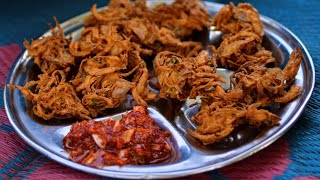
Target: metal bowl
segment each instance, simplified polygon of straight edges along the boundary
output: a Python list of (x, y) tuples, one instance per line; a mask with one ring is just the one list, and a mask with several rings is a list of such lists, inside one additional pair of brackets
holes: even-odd
[[(171, 132), (175, 150), (175, 153), (170, 160), (157, 164), (133, 166), (135, 165), (121, 166), (108, 166), (100, 169), (87, 166), (73, 162), (68, 159), (68, 154), (63, 150), (62, 141), (63, 137), (69, 132), (71, 126), (71, 122), (57, 121), (53, 121), (47, 122), (36, 117), (32, 112), (31, 106), (18, 90), (11, 90), (6, 87), (4, 93), (5, 108), (10, 121), (16, 131), (25, 141), (39, 152), (56, 161), (67, 166), (86, 172), (98, 175), (119, 178), (139, 179), (144, 178), (169, 178), (189, 175), (203, 172), (219, 168), (231, 164), (247, 157), (261, 150), (271, 144), (280, 137), (297, 121), (309, 99), (313, 91), (315, 80), (315, 72), (312, 60), (306, 48), (300, 40), (289, 30), (277, 22), (265, 16), (260, 16), (265, 26), (265, 32), (264, 45), (267, 49), (271, 50), (279, 63), (279, 67), (283, 67), (286, 64), (290, 54), (294, 49), (299, 48), (303, 51), (303, 59), (295, 83), (303, 87), (303, 93), (296, 99), (287, 105), (276, 108), (274, 112), (279, 115), (282, 119), (279, 126), (274, 127), (262, 133), (258, 133), (255, 129), (244, 127), (240, 128), (229, 136), (223, 142), (209, 146), (204, 146), (187, 134), (187, 129), (194, 127), (189, 118), (198, 111), (199, 106), (191, 106), (192, 102), (188, 101), (183, 103), (167, 100), (159, 100), (150, 104), (148, 108), (151, 116), (155, 118), (157, 123), (163, 128)], [(27, 57), (28, 52), (26, 50), (16, 61), (13, 65), (7, 79), (7, 83), (18, 85), (23, 85), (37, 75), (34, 71), (35, 67), (32, 59)], [(73, 38), (78, 38), (83, 26), (83, 19), (90, 13), (88, 12), (73, 18), (61, 24), (66, 34), (72, 33)], [(212, 14), (216, 13), (223, 5), (206, 1), (205, 5)], [(123, 106), (109, 115), (116, 119), (129, 107)], [(152, 6), (154, 2), (148, 1), (148, 5)], [(103, 117), (96, 120), (102, 120), (108, 117)], [(51, 33), (48, 32), (43, 35), (46, 36)]]

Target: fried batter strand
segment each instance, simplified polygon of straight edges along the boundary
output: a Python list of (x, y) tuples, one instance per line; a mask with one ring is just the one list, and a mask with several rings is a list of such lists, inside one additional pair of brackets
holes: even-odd
[(57, 70), (63, 70), (66, 72), (70, 71), (70, 66), (75, 65), (75, 59), (70, 53), (68, 46), (70, 42), (70, 39), (66, 39), (64, 33), (59, 24), (56, 18), (54, 18), (56, 24), (56, 28), (52, 28), (52, 35), (35, 40), (32, 41), (31, 44), (25, 40), (24, 43), (25, 48), (28, 50), (28, 55), (34, 58), (34, 63), (37, 64), (43, 73), (51, 73)]
[[(212, 57), (209, 56), (207, 51), (203, 50), (195, 57), (188, 57), (184, 58), (181, 56), (175, 53), (167, 51), (160, 52), (156, 57), (153, 62), (155, 73), (157, 77), (160, 88), (159, 98), (172, 98), (180, 100), (185, 100), (189, 97), (191, 98), (195, 98), (200, 95), (205, 99), (208, 91), (213, 91), (216, 86), (220, 86), (220, 82), (225, 82), (225, 80), (215, 73), (216, 69), (216, 54), (214, 53)], [(216, 51), (214, 47), (211, 47), (212, 51), (215, 52)]]
[(241, 31), (246, 30), (254, 33), (261, 37), (264, 35), (263, 23), (261, 22), (259, 13), (258, 12), (254, 7), (247, 3), (240, 3), (239, 2), (238, 7), (234, 7), (234, 3), (230, 3), (230, 4), (223, 7), (214, 17), (212, 23), (216, 28), (226, 34), (236, 34)]
[(156, 98), (156, 94), (147, 88), (149, 74), (148, 76), (148, 71), (146, 63), (142, 60), (140, 56), (140, 52), (142, 51), (138, 45), (136, 45), (132, 47), (132, 48), (129, 52), (129, 60), (131, 64), (131, 66), (133, 66), (137, 67), (137, 70), (132, 81), (133, 83), (134, 81), (135, 85), (132, 90), (132, 95), (137, 104), (146, 106), (148, 101), (154, 100)]
[(192, 136), (200, 140), (205, 145), (220, 141), (222, 139), (230, 134), (239, 123), (245, 123), (240, 121), (245, 117), (246, 112), (245, 108), (231, 102), (215, 102), (208, 106), (204, 105), (201, 109), (192, 119), (200, 124), (195, 131), (188, 131)]
[(258, 12), (249, 4), (243, 3), (239, 3), (238, 7), (233, 7), (235, 6), (231, 3), (223, 7), (214, 17), (212, 23), (218, 31), (219, 29), (224, 33), (222, 42), (218, 48), (218, 56), (219, 54), (218, 64), (225, 68), (230, 68), (236, 70), (241, 66), (249, 61), (254, 61), (261, 64), (258, 60), (264, 61), (264, 63), (274, 63), (275, 59), (271, 56), (271, 52), (264, 49), (261, 44), (263, 35), (264, 34), (263, 25)]
[[(29, 81), (24, 87), (11, 85), (7, 86), (12, 89), (16, 88), (20, 90), (27, 100), (31, 101), (33, 105), (33, 110), (34, 114), (46, 120), (55, 119), (77, 118), (78, 119), (91, 119), (89, 111), (85, 109), (77, 95), (72, 85), (66, 82), (66, 77), (64, 72), (60, 70), (56, 70), (50, 75), (47, 73), (41, 74), (38, 76), (40, 80), (34, 81)], [(33, 93), (30, 89), (35, 86), (35, 90)]]
[(76, 87), (76, 91), (81, 93), (83, 95), (82, 102), (85, 107), (90, 111), (92, 117), (96, 117), (99, 113), (102, 114), (105, 109), (118, 107), (121, 103), (125, 101), (125, 96), (130, 90), (134, 84), (122, 78), (124, 76), (117, 71), (125, 68), (125, 62), (122, 62), (127, 59), (125, 58), (122, 60), (116, 56), (95, 56), (94, 58), (82, 60), (78, 73), (72, 81), (73, 86)]
[(160, 92), (159, 97), (162, 98), (167, 98), (167, 97), (176, 99), (180, 100), (184, 100), (188, 97), (190, 89), (186, 87), (188, 78), (192, 73), (192, 66), (188, 60), (179, 55), (172, 52), (166, 51), (158, 53), (156, 57), (153, 62), (155, 73), (157, 77), (160, 88)]
[(278, 124), (278, 121), (282, 118), (266, 110), (262, 109), (258, 109), (261, 105), (260, 103), (256, 103), (251, 105), (242, 104), (235, 101), (218, 101), (208, 105), (202, 106), (200, 111), (192, 119), (200, 124), (195, 131), (188, 131), (192, 136), (198, 139), (205, 145), (214, 143), (219, 141), (226, 137), (238, 126), (242, 124), (249, 124), (260, 127), (261, 126), (273, 126)]
[(221, 78), (219, 75), (215, 74), (217, 65), (216, 62), (217, 57), (216, 52), (216, 50), (214, 46), (210, 46), (209, 48), (211, 49), (212, 55), (211, 57), (209, 56), (208, 51), (202, 51), (194, 58), (189, 58), (190, 63), (193, 65), (192, 70), (193, 68), (193, 72), (191, 75), (188, 79), (188, 83), (191, 88), (191, 92), (189, 96), (190, 98), (194, 98), (194, 100), (197, 96), (201, 96), (202, 100), (205, 100), (209, 98), (214, 98), (214, 95), (209, 93), (213, 92), (217, 92), (215, 89), (221, 85), (221, 82), (225, 83), (225, 79)]
[[(294, 88), (290, 91), (286, 92), (287, 87), (290, 86), (290, 82), (292, 82), (298, 71), (300, 63), (302, 60), (302, 51), (298, 49), (293, 51), (287, 64), (284, 70), (276, 67), (274, 68), (268, 68), (263, 66), (253, 65), (246, 65), (233, 74), (231, 80), (235, 88), (246, 92), (245, 95), (245, 99), (246, 103), (250, 104), (264, 98), (270, 98), (271, 102), (275, 97), (279, 103), (283, 101), (284, 103), (289, 102), (296, 98), (301, 92), (302, 88)], [(281, 97), (285, 95), (287, 96), (282, 99)]]
[(201, 31), (208, 26), (209, 16), (210, 16), (208, 12), (203, 3), (198, 0), (177, 0), (171, 5), (161, 4), (155, 8), (153, 13), (151, 17), (157, 25), (161, 27), (165, 27), (173, 31), (179, 39), (183, 39), (191, 35), (194, 30)]
[(174, 52), (184, 57), (193, 57), (197, 55), (198, 53), (202, 48), (202, 47), (201, 43), (193, 41), (182, 41), (176, 37), (173, 31), (162, 27), (158, 32), (158, 38), (156, 42), (153, 46), (150, 46), (150, 50), (151, 49), (157, 54), (163, 51), (169, 51)]
[(127, 52), (130, 47), (130, 39), (123, 36), (117, 31), (118, 27), (111, 25), (104, 25), (100, 27), (91, 27), (85, 28), (79, 40), (70, 43), (69, 47), (72, 54), (77, 57), (85, 57), (91, 55), (91, 56), (100, 55), (111, 55), (118, 56)]
[(240, 32), (234, 35), (226, 37), (222, 42), (217, 50), (218, 52), (220, 63), (222, 67), (236, 69), (240, 67), (243, 64), (249, 60), (246, 57), (246, 55), (251, 55), (255, 53), (260, 49), (260, 45), (262, 41), (260, 37), (254, 33), (247, 31), (240, 31)]
[[(183, 56), (195, 56), (199, 50), (203, 49), (201, 43), (192, 41), (185, 41), (182, 39), (186, 39), (195, 31), (200, 31), (207, 27), (208, 23), (209, 15), (208, 11), (204, 8), (203, 4), (196, 0), (189, 1), (183, 0), (178, 0), (170, 5), (163, 4), (156, 7), (155, 9), (151, 10), (147, 8), (145, 1), (141, 1), (131, 2), (127, 0), (118, 1), (114, 0), (109, 3), (108, 8), (98, 12), (95, 4), (91, 10), (92, 14), (85, 22), (86, 27), (97, 27), (109, 25), (116, 26), (118, 27), (120, 33), (124, 34), (126, 37), (130, 37), (131, 41), (145, 46), (146, 49), (152, 50), (154, 55), (164, 50), (172, 51)], [(84, 46), (85, 49), (89, 49), (85, 43)]]

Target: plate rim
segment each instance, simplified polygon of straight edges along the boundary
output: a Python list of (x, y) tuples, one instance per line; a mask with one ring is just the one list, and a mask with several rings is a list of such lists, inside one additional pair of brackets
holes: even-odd
[[(5, 110), (11, 124), (19, 136), (29, 145), (36, 150), (47, 157), (63, 165), (91, 174), (116, 178), (138, 179), (143, 178), (158, 178), (158, 179), (179, 177), (184, 176), (206, 172), (226, 166), (244, 159), (262, 150), (277, 140), (297, 122), (303, 111), (306, 105), (309, 101), (314, 90), (315, 82), (315, 70), (313, 61), (311, 56), (305, 45), (303, 43), (293, 32), (278, 22), (264, 15), (260, 15), (261, 20), (265, 23), (271, 24), (278, 29), (282, 29), (287, 33), (300, 45), (303, 52), (310, 67), (312, 80), (310, 90), (307, 94), (305, 99), (291, 119), (281, 128), (270, 137), (258, 143), (248, 151), (243, 152), (225, 161), (219, 162), (213, 165), (207, 165), (197, 168), (182, 170), (178, 171), (158, 172), (155, 173), (151, 172), (147, 174), (138, 174), (134, 172), (127, 172), (92, 168), (88, 168), (88, 166), (73, 162), (54, 153), (37, 143), (33, 138), (29, 136), (27, 132), (23, 132), (23, 128), (19, 128), (19, 122), (14, 120), (14, 116), (10, 107), (9, 90), (7, 86), (5, 85), (3, 94)], [(62, 29), (68, 31), (83, 24), (83, 18), (90, 14), (90, 10), (65, 21), (61, 25)], [(7, 74), (6, 85), (10, 82), (12, 75), (16, 70), (18, 63), (21, 63), (23, 59), (26, 59), (27, 50), (23, 49), (23, 51), (12, 64), (9, 73)], [(204, 2), (210, 12), (210, 7), (221, 8), (224, 4), (212, 2)], [(40, 37), (49, 35), (52, 32), (49, 30)], [(107, 7), (106, 6), (98, 9), (100, 9)], [(168, 0), (161, 0), (164, 1)]]

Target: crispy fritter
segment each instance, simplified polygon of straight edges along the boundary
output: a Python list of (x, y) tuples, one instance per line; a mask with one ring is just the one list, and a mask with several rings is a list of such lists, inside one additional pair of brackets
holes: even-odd
[(249, 4), (245, 3), (239, 3), (237, 8), (231, 3), (223, 7), (214, 17), (212, 23), (215, 27), (215, 29), (220, 30), (224, 33), (222, 42), (218, 48), (218, 56), (219, 54), (218, 64), (225, 68), (229, 68), (236, 70), (242, 65), (248, 62), (253, 60), (257, 63), (261, 63), (256, 58), (262, 61), (268, 61), (266, 63), (271, 63), (276, 60), (271, 56), (271, 52), (266, 50), (261, 46), (262, 38), (264, 34), (263, 24), (260, 18), (258, 11), (253, 7)]
[(198, 0), (177, 0), (170, 5), (161, 4), (155, 8), (153, 14), (150, 16), (158, 26), (167, 28), (173, 31), (179, 39), (183, 39), (191, 35), (195, 31), (201, 31), (208, 26), (209, 18), (210, 15), (205, 7), (203, 3)]
[(216, 28), (217, 30), (221, 30), (223, 33), (227, 34), (231, 33), (232, 34), (236, 34), (241, 31), (246, 30), (254, 33), (261, 37), (264, 35), (263, 23), (261, 22), (259, 13), (258, 12), (253, 6), (247, 3), (239, 3), (237, 7), (235, 7), (233, 3), (230, 3), (230, 4), (223, 7), (214, 17), (212, 23)]
[(219, 75), (215, 74), (217, 66), (217, 57), (216, 50), (214, 46), (209, 46), (209, 47), (212, 54), (210, 57), (208, 51), (202, 51), (194, 58), (189, 58), (190, 63), (192, 64), (192, 68), (193, 72), (189, 78), (188, 79), (188, 83), (191, 88), (191, 93), (190, 91), (189, 97), (194, 99), (198, 96), (201, 96), (203, 101), (209, 98), (214, 98), (214, 95), (210, 93), (213, 92), (217, 92), (215, 88), (216, 88), (226, 81), (222, 78)]
[(75, 59), (71, 54), (68, 48), (69, 42), (70, 44), (70, 39), (66, 39), (64, 33), (59, 24), (56, 18), (54, 18), (56, 24), (56, 28), (52, 28), (52, 35), (35, 40), (32, 41), (31, 44), (26, 40), (24, 42), (25, 47), (28, 51), (28, 56), (34, 57), (34, 63), (38, 65), (42, 73), (51, 73), (57, 70), (63, 70), (66, 72), (70, 71), (70, 66), (75, 65)]
[(179, 54), (183, 56), (195, 56), (202, 47), (201, 43), (193, 41), (183, 41), (186, 39), (195, 31), (200, 31), (207, 27), (208, 24), (209, 14), (203, 5), (199, 0), (185, 1), (187, 0), (178, 0), (170, 5), (162, 4), (151, 10), (147, 8), (145, 1), (130, 2), (129, 0), (124, 0), (118, 1), (114, 0), (109, 3), (108, 8), (98, 12), (95, 4), (91, 9), (92, 15), (88, 17), (85, 23), (86, 27), (98, 27), (104, 25), (110, 25), (117, 26), (120, 33), (124, 34), (126, 37), (130, 37), (131, 41), (145, 46), (146, 49), (152, 50), (154, 55), (162, 51), (168, 50)]
[[(45, 73), (38, 76), (40, 80), (34, 81), (30, 81), (23, 87), (19, 86), (9, 85), (7, 86), (12, 89), (15, 88), (19, 89), (26, 99), (32, 102), (33, 106), (33, 110), (34, 114), (46, 120), (55, 119), (77, 118), (78, 119), (91, 119), (89, 111), (85, 109), (80, 100), (77, 96), (76, 92), (73, 87), (70, 83), (66, 82), (66, 77), (64, 72), (60, 70), (56, 70), (51, 74)], [(30, 89), (35, 86), (34, 93)]]
[(148, 88), (148, 78), (149, 78), (147, 66), (145, 62), (141, 57), (140, 53), (141, 51), (140, 47), (138, 45), (134, 46), (133, 46), (129, 53), (129, 60), (132, 66), (138, 67), (135, 74), (133, 79), (132, 80), (135, 84), (135, 85), (132, 90), (132, 95), (137, 104), (147, 106), (147, 102), (155, 99), (156, 98), (156, 94), (149, 89)]
[(259, 51), (261, 45), (262, 39), (257, 35), (256, 34), (249, 31), (241, 31), (236, 34), (225, 38), (224, 39), (220, 45), (217, 50), (219, 57), (220, 63), (222, 67), (235, 69), (239, 68), (242, 64), (246, 63), (248, 60), (245, 55), (252, 55)]
[[(162, 52), (157, 55), (153, 62), (155, 73), (157, 77), (160, 88), (159, 98), (172, 98), (180, 100), (185, 100), (189, 97), (191, 98), (195, 98), (200, 95), (205, 99), (209, 91), (213, 91), (216, 86), (220, 86), (221, 82), (225, 82), (225, 80), (215, 73), (216, 69), (216, 55), (215, 53), (210, 57), (207, 51), (203, 50), (195, 57), (188, 57), (184, 58), (181, 56), (175, 53), (167, 51)], [(215, 48), (212, 45), (211, 50), (212, 52), (216, 52)]]
[[(278, 98), (278, 102), (282, 102), (280, 97), (284, 96), (286, 94), (285, 102), (291, 101), (297, 97), (301, 93), (301, 89), (297, 88), (294, 88), (288, 92), (286, 91), (290, 85), (290, 82), (292, 82), (298, 71), (300, 62), (302, 61), (302, 51), (298, 49), (293, 51), (287, 64), (283, 71), (282, 69), (276, 67), (272, 68), (268, 68), (263, 66), (255, 65), (247, 65), (247, 64), (243, 67), (239, 68), (239, 70), (233, 74), (231, 80), (235, 88), (246, 92), (245, 94), (246, 98), (245, 98), (248, 104), (258, 101), (264, 98), (270, 98), (271, 101), (275, 98)], [(290, 92), (291, 95), (287, 94)]]
[(213, 103), (209, 105), (203, 105), (200, 110), (192, 119), (200, 125), (193, 131), (189, 130), (188, 132), (194, 137), (198, 139), (205, 145), (214, 143), (219, 141), (226, 137), (238, 126), (242, 124), (250, 124), (254, 126), (273, 126), (278, 124), (278, 121), (282, 118), (266, 110), (262, 109), (257, 109), (263, 104), (257, 103), (249, 105), (237, 102), (238, 101), (218, 101)]
[(189, 92), (190, 92), (186, 85), (188, 78), (192, 73), (192, 67), (188, 60), (172, 52), (166, 51), (158, 53), (156, 57), (153, 62), (154, 66), (155, 73), (160, 87), (160, 91), (159, 98), (172, 98), (181, 100), (185, 100), (188, 96)]

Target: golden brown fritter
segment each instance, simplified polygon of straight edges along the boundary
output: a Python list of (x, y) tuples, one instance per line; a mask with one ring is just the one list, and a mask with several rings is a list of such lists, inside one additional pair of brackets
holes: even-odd
[(195, 56), (202, 47), (201, 43), (193, 41), (184, 41), (184, 39), (189, 39), (189, 36), (195, 31), (200, 31), (208, 27), (209, 14), (203, 5), (199, 0), (185, 1), (187, 0), (178, 0), (170, 5), (162, 4), (152, 9), (147, 8), (145, 1), (130, 2), (129, 0), (123, 0), (119, 1), (113, 0), (106, 9), (98, 12), (95, 4), (91, 9), (92, 15), (86, 19), (85, 23), (86, 27), (98, 27), (104, 25), (108, 25), (117, 26), (120, 33), (124, 34), (126, 37), (130, 37), (131, 41), (145, 46), (146, 49), (152, 50), (154, 55), (162, 51), (168, 50), (179, 54), (183, 56)]
[(189, 58), (190, 64), (192, 64), (192, 73), (190, 77), (188, 79), (188, 84), (190, 88), (191, 86), (191, 91), (189, 95), (190, 98), (194, 98), (194, 100), (197, 96), (201, 96), (202, 100), (204, 100), (214, 98), (215, 95), (211, 93), (217, 93), (216, 88), (220, 86), (221, 82), (225, 83), (225, 79), (221, 78), (219, 75), (215, 74), (217, 65), (216, 63), (217, 57), (216, 50), (214, 46), (209, 46), (210, 50), (212, 54), (211, 57), (208, 52), (209, 51), (202, 50), (197, 56), (193, 58)]
[[(215, 15), (211, 24), (215, 26), (215, 29), (220, 30), (224, 33), (222, 42), (218, 48), (218, 56), (219, 54), (218, 64), (225, 68), (230, 68), (235, 70), (239, 68), (243, 64), (253, 60), (255, 60), (250, 57), (255, 57), (260, 58), (259, 56), (263, 55), (268, 58), (268, 64), (275, 61), (270, 52), (266, 50), (261, 46), (262, 38), (264, 34), (263, 24), (260, 18), (258, 11), (253, 7), (249, 4), (245, 3), (239, 3), (237, 8), (231, 3), (225, 6)], [(259, 60), (265, 60), (264, 58)]]
[[(172, 98), (180, 100), (185, 100), (189, 97), (191, 98), (195, 98), (200, 95), (204, 99), (213, 97), (207, 97), (209, 91), (214, 91), (215, 86), (220, 86), (221, 82), (225, 82), (225, 80), (215, 73), (216, 71), (216, 52), (210, 57), (207, 50), (203, 50), (195, 57), (183, 57), (175, 53), (167, 51), (160, 52), (156, 57), (153, 62), (155, 73), (159, 84), (160, 90), (159, 98)], [(214, 47), (210, 47), (212, 52), (216, 51)]]
[(192, 74), (192, 66), (188, 60), (172, 52), (166, 51), (158, 53), (156, 57), (153, 62), (155, 72), (160, 88), (160, 93), (158, 96), (161, 98), (172, 98), (180, 100), (185, 100), (188, 96), (190, 91), (186, 84), (189, 76)]
[(177, 0), (170, 5), (161, 4), (155, 8), (153, 14), (150, 16), (158, 26), (167, 28), (173, 31), (179, 39), (183, 39), (191, 35), (195, 31), (201, 31), (208, 26), (209, 18), (210, 15), (207, 10), (203, 3), (198, 0)]
[(219, 141), (230, 134), (234, 129), (235, 127), (244, 122), (242, 120), (246, 113), (245, 108), (240, 106), (237, 104), (229, 101), (225, 102), (219, 101), (220, 102), (215, 102), (209, 105), (203, 105), (200, 110), (192, 119), (198, 123), (199, 123), (195, 131), (188, 131), (192, 136), (198, 139), (205, 145), (214, 143)]
[(100, 114), (103, 114), (103, 111), (109, 108), (113, 108), (117, 107), (126, 100), (125, 96), (130, 90), (134, 85), (133, 83), (123, 79), (123, 75), (114, 71), (113, 73), (108, 73), (101, 75), (97, 76), (87, 75), (84, 79), (76, 78), (72, 81), (73, 85), (78, 88), (76, 88), (77, 92), (81, 92), (83, 96), (82, 101), (83, 105), (90, 111), (92, 117), (96, 117)]
[(215, 26), (217, 30), (221, 30), (223, 33), (227, 34), (231, 33), (232, 34), (236, 34), (239, 32), (244, 30), (252, 32), (256, 34), (261, 37), (264, 35), (263, 23), (261, 22), (259, 13), (258, 12), (253, 6), (247, 3), (239, 3), (237, 7), (235, 7), (233, 3), (230, 3), (230, 4), (223, 7), (214, 17), (212, 21), (211, 25)]
[[(270, 98), (270, 100), (276, 98), (280, 98), (277, 102), (282, 102), (280, 97), (286, 95), (286, 101), (283, 102), (288, 102), (296, 98), (297, 94), (301, 93), (301, 88), (299, 93), (299, 88), (294, 88), (288, 92), (286, 91), (290, 85), (289, 83), (293, 81), (296, 75), (299, 68), (298, 64), (299, 65), (302, 60), (302, 51), (298, 49), (293, 51), (287, 64), (283, 71), (282, 69), (276, 67), (272, 68), (268, 68), (263, 66), (255, 65), (246, 65), (233, 74), (231, 79), (235, 89), (239, 89), (246, 92), (245, 94), (247, 103), (252, 103), (264, 98)], [(291, 95), (287, 94), (290, 92)], [(288, 97), (291, 96), (291, 98)]]
[(75, 65), (75, 59), (71, 54), (68, 48), (69, 42), (70, 44), (70, 39), (66, 39), (64, 33), (59, 24), (56, 18), (53, 19), (56, 21), (56, 28), (52, 28), (52, 35), (44, 37), (39, 38), (41, 39), (31, 41), (31, 44), (25, 40), (24, 43), (25, 48), (28, 50), (28, 56), (34, 57), (34, 63), (38, 65), (42, 73), (51, 73), (57, 70), (63, 70), (66, 72), (70, 71), (70, 66)]
[(245, 55), (252, 55), (258, 51), (260, 50), (262, 39), (257, 35), (249, 31), (240, 31), (234, 35), (224, 38), (217, 50), (218, 53), (221, 66), (227, 68), (235, 69), (239, 68), (242, 64), (246, 63), (248, 60)]
[[(85, 109), (80, 100), (77, 96), (76, 92), (73, 87), (70, 83), (66, 82), (66, 77), (64, 72), (60, 70), (57, 70), (50, 74), (46, 73), (38, 75), (39, 80), (35, 81), (30, 81), (23, 87), (19, 86), (9, 85), (7, 86), (12, 89), (15, 88), (19, 89), (26, 99), (32, 102), (33, 106), (33, 110), (34, 114), (46, 120), (55, 119), (65, 119), (69, 118), (86, 119), (91, 119), (89, 111)], [(34, 87), (36, 87), (33, 93), (30, 89)]]
[(232, 100), (230, 101), (225, 101), (221, 100), (213, 103), (209, 105), (202, 105), (201, 109), (192, 119), (200, 125), (193, 131), (189, 130), (188, 132), (194, 137), (198, 139), (205, 145), (214, 143), (219, 141), (226, 137), (238, 126), (242, 124), (249, 124), (255, 126), (273, 126), (278, 124), (280, 117), (266, 110), (262, 109), (257, 109), (264, 104), (256, 103), (249, 105), (237, 102)]

